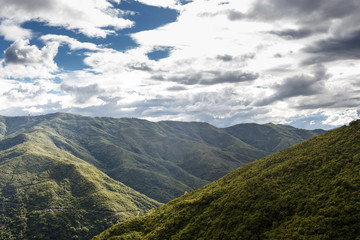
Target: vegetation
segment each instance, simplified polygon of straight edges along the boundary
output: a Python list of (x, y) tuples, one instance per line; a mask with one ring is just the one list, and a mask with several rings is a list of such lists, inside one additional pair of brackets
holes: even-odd
[[(29, 117), (0, 117), (0, 239), (89, 239), (115, 223), (141, 215), (164, 202), (168, 201), (200, 187), (219, 178), (239, 166), (264, 156), (270, 152), (262, 146), (247, 143), (239, 138), (239, 130), (229, 129), (219, 129), (205, 123), (162, 122), (157, 123), (136, 119), (92, 118), (69, 114), (58, 113), (41, 116)], [(276, 125), (279, 132), (288, 126)], [(295, 136), (298, 141), (304, 140)], [(259, 129), (266, 126), (258, 125)], [(299, 132), (309, 132), (304, 129)]]
[(319, 129), (315, 130), (310, 130), (298, 129), (291, 126), (283, 125), (277, 125), (270, 123), (264, 125), (260, 125), (255, 123), (248, 124), (241, 124), (230, 127), (225, 129), (228, 133), (236, 137), (246, 143), (252, 146), (262, 150), (268, 153), (274, 153), (291, 146), (318, 135), (325, 132)]
[(15, 239), (89, 239), (96, 234), (116, 223), (143, 214), (152, 208), (159, 206), (159, 203), (112, 179), (90, 164), (66, 152), (55, 147), (45, 135), (39, 134), (21, 134), (7, 138), (0, 143), (0, 239), (8, 240)]
[[(43, 116), (0, 118), (0, 137), (5, 138), (0, 144), (6, 147), (11, 146), (18, 141), (23, 141), (23, 137), (27, 136), (29, 141), (38, 142), (45, 146), (51, 146), (54, 155), (59, 150), (64, 151), (95, 166), (112, 178), (160, 202), (164, 203), (181, 195), (186, 191), (191, 191), (219, 178), (242, 165), (263, 157), (286, 146), (300, 142), (317, 134), (316, 132), (292, 128), (288, 126), (274, 125), (273, 133), (275, 137), (265, 139), (269, 132), (266, 125), (256, 125), (256, 129), (249, 125), (239, 125), (225, 129), (219, 129), (205, 123), (161, 122), (157, 123), (136, 119), (92, 118), (69, 114), (57, 113)], [(249, 141), (245, 142), (241, 140), (242, 132), (255, 138), (263, 139), (261, 145)], [(268, 149), (268, 145), (279, 145), (279, 141), (284, 144), (272, 150)], [(286, 131), (289, 127), (293, 132)], [(295, 130), (303, 134), (295, 133)]]
[(94, 238), (94, 240), (114, 239), (315, 239), (360, 239), (360, 138), (360, 120), (340, 128), (328, 132), (270, 156), (246, 165), (228, 174), (222, 178), (200, 189), (184, 195), (150, 212), (143, 217), (117, 224)]

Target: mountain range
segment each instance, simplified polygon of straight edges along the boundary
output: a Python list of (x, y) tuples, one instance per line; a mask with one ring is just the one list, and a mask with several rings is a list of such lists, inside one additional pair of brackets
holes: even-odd
[(218, 180), (190, 193), (184, 195), (150, 212), (142, 217), (133, 219), (116, 225), (97, 236), (92, 240), (120, 239), (228, 239), (360, 239), (360, 127), (360, 119), (340, 128), (330, 131), (269, 156), (245, 165), (231, 172)]
[(0, 231), (2, 239), (88, 239), (117, 222), (142, 215), (151, 209), (155, 208), (168, 201), (199, 188), (221, 177), (240, 166), (317, 135), (325, 131), (319, 130), (309, 131), (282, 125), (267, 124), (263, 125), (253, 124), (241, 124), (226, 128), (220, 129), (206, 123), (165, 121), (156, 123), (144, 120), (127, 118), (95, 118), (63, 113), (56, 113), (41, 116), (11, 117), (0, 117), (0, 200), (2, 205), (0, 212)]

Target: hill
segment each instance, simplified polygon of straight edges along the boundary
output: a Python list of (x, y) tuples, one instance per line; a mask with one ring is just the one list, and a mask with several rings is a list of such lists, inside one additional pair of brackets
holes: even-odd
[(73, 156), (93, 165), (115, 180), (119, 181), (136, 190), (160, 202), (167, 202), (181, 195), (186, 191), (191, 191), (219, 178), (242, 165), (263, 157), (282, 148), (302, 141), (318, 134), (318, 132), (299, 129), (281, 125), (273, 125), (270, 136), (267, 125), (258, 125), (244, 124), (224, 129), (220, 129), (205, 123), (192, 122), (188, 123), (166, 121), (157, 123), (136, 119), (92, 118), (69, 114), (58, 113), (41, 116), (29, 117), (1, 117), (0, 122), (0, 139), (25, 133), (46, 139), (56, 149), (67, 152)]
[(270, 123), (261, 125), (254, 123), (250, 123), (248, 124), (239, 124), (225, 129), (228, 133), (236, 137), (242, 141), (252, 146), (262, 150), (270, 154), (274, 153), (303, 141), (325, 132), (325, 131), (320, 129), (314, 130), (307, 130), (295, 128), (291, 126), (285, 125), (277, 125)]
[(23, 133), (6, 139), (0, 142), (0, 239), (8, 240), (17, 239), (88, 239), (115, 223), (143, 214), (152, 208), (159, 206), (159, 203), (145, 196), (117, 181), (113, 180), (90, 164), (70, 154), (55, 147), (47, 136)]
[[(162, 202), (166, 202), (219, 178), (237, 167), (269, 154), (268, 150), (242, 141), (240, 132), (229, 129), (219, 129), (206, 123), (162, 122), (157, 123), (136, 119), (93, 118), (61, 113), (40, 116), (24, 117), (0, 117), (0, 239), (89, 239), (117, 222), (138, 216), (157, 206)], [(280, 130), (287, 126), (277, 125)], [(306, 130), (298, 130), (304, 132), (316, 134)], [(304, 139), (296, 136), (298, 142)]]
[(170, 202), (140, 218), (133, 219), (116, 225), (94, 238), (94, 240), (111, 239), (359, 239), (360, 233), (360, 120), (340, 128), (327, 132), (321, 135), (239, 168), (216, 181)]

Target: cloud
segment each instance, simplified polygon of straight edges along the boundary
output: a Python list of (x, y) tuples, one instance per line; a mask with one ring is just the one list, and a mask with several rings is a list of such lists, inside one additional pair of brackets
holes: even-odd
[(236, 20), (240, 20), (245, 18), (245, 14), (242, 13), (242, 12), (234, 10), (228, 10), (226, 13), (229, 19), (230, 20), (234, 21)]
[(340, 1), (342, 0), (319, 0), (315, 1), (309, 0), (304, 0), (300, 1), (296, 0), (257, 0), (249, 14), (250, 17), (255, 18), (268, 20), (285, 19), (285, 18), (292, 19), (297, 19), (298, 22), (316, 25), (322, 24), (325, 21), (333, 19), (337, 19), (346, 17), (357, 12), (360, 6), (359, 2), (356, 0)]
[(216, 56), (216, 58), (225, 62), (228, 62), (233, 61), (234, 57), (233, 59), (233, 56), (226, 54), (224, 55), (220, 55)]
[(0, 35), (4, 36), (4, 39), (8, 41), (15, 41), (19, 39), (28, 39), (32, 37), (32, 35), (33, 35), (31, 30), (22, 28), (19, 24), (15, 22), (8, 19), (6, 20), (1, 21), (0, 26)]
[(282, 84), (275, 84), (272, 88), (275, 93), (268, 97), (256, 101), (255, 105), (260, 106), (268, 105), (273, 103), (277, 101), (281, 101), (289, 98), (301, 96), (309, 96), (318, 94), (322, 92), (324, 88), (324, 84), (323, 80), (327, 79), (329, 77), (326, 73), (326, 71), (323, 66), (316, 66), (315, 72), (311, 75), (297, 75), (292, 77), (286, 78)]
[(40, 37), (41, 40), (47, 43), (58, 43), (58, 45), (62, 45), (65, 44), (69, 46), (70, 50), (78, 50), (83, 49), (95, 51), (104, 50), (104, 49), (93, 43), (87, 42), (81, 42), (73, 38), (63, 35), (48, 34)]
[[(179, 15), (174, 22), (144, 31), (134, 32), (130, 29), (125, 32), (119, 29), (133, 26), (134, 22), (125, 19), (135, 13), (118, 9), (120, 0), (81, 0), (77, 1), (63, 0), (16, 0), (10, 1), (0, 0), (0, 32), (5, 38), (14, 42), (6, 51), (0, 62), (1, 93), (0, 102), (2, 106), (10, 106), (22, 113), (33, 112), (66, 111), (94, 116), (137, 117), (153, 120), (207, 121), (218, 126), (226, 126), (246, 121), (264, 123), (271, 121), (277, 123), (288, 123), (310, 119), (319, 127), (324, 120), (328, 126), (355, 117), (354, 111), (359, 107), (359, 55), (359, 1), (321, 0), (317, 1), (279, 0), (206, 0), (188, 1), (166, 0), (138, 0), (138, 2), (158, 7), (176, 9)], [(78, 71), (66, 71), (57, 67), (56, 62), (67, 53), (56, 53), (65, 50), (76, 51), (87, 66)], [(126, 34), (136, 43), (136, 47), (120, 51), (110, 48), (120, 46), (111, 42), (115, 36), (105, 38), (110, 34)], [(60, 27), (62, 35), (48, 34), (41, 36), (36, 32), (21, 26), (32, 26), (31, 20), (46, 25), (44, 29), (53, 29), (46, 26)], [(55, 84), (40, 88), (30, 88), (39, 79), (53, 80)], [(162, 58), (151, 58), (151, 52), (172, 49)], [(1, 113), (12, 112), (6, 107), (1, 107)], [(17, 81), (30, 81), (20, 87)], [(71, 30), (76, 33), (66, 36), (69, 32), (63, 29)], [(341, 117), (341, 113), (348, 111), (347, 117)], [(32, 101), (23, 101), (27, 94)], [(340, 118), (329, 118), (332, 113)], [(133, 19), (142, 19), (139, 14)], [(40, 41), (46, 46), (36, 45)], [(103, 38), (93, 40), (87, 37)]]
[(252, 81), (258, 78), (260, 76), (256, 73), (250, 73), (238, 71), (226, 71), (222, 72), (218, 71), (209, 71), (207, 72), (198, 72), (191, 74), (183, 74), (179, 76), (174, 76), (166, 77), (161, 75), (157, 75), (153, 76), (153, 80), (162, 80), (175, 82), (179, 84), (190, 85), (200, 84), (201, 85), (211, 85), (223, 83), (236, 83)]
[(304, 64), (311, 64), (315, 63), (333, 61), (345, 59), (360, 59), (360, 30), (358, 30), (349, 34), (345, 36), (341, 36), (333, 37), (326, 39), (318, 41), (312, 44), (304, 49), (305, 52), (313, 54), (313, 56), (308, 59), (304, 61)]
[(29, 83), (21, 82), (10, 80), (0, 79), (2, 87), (0, 90), (0, 111), (4, 114), (16, 115), (23, 114), (27, 114), (33, 110), (38, 109), (38, 106), (43, 106), (48, 112), (52, 104), (58, 101), (56, 96), (47, 93), (53, 89), (55, 84), (51, 81), (43, 80), (37, 80), (33, 82)]
[(6, 64), (28, 64), (33, 65), (40, 64), (44, 64), (50, 67), (56, 68), (56, 64), (53, 62), (53, 58), (56, 56), (58, 48), (58, 43), (51, 43), (45, 46), (41, 49), (34, 45), (30, 45), (28, 40), (17, 40), (7, 49), (4, 52), (4, 59)]
[(337, 109), (352, 108), (356, 108), (360, 106), (360, 97), (356, 97), (360, 95), (360, 91), (350, 91), (346, 93), (346, 92), (334, 94), (328, 95), (330, 94), (320, 94), (315, 97), (309, 98), (308, 98), (306, 102), (299, 103), (296, 107), (296, 108), (301, 109)]
[[(348, 73), (340, 74), (341, 77), (336, 77), (337, 70), (328, 69), (330, 71), (334, 71), (330, 74), (333, 76), (326, 80), (326, 88), (319, 94), (307, 97), (305, 101), (298, 101), (294, 104), (297, 109), (301, 110), (305, 109), (306, 110), (311, 109), (309, 110), (324, 109), (333, 111), (335, 110), (339, 111), (341, 109), (355, 109), (359, 108), (360, 104), (360, 87), (359, 82), (360, 76), (358, 72), (355, 74), (349, 74), (351, 67), (346, 69), (340, 69), (343, 70), (347, 70)], [(356, 69), (358, 66), (353, 66), (352, 68)]]
[(244, 116), (251, 116), (250, 112), (259, 113), (258, 111), (244, 107), (242, 101), (238, 100), (243, 98), (231, 88), (222, 88), (215, 91), (204, 88), (200, 88), (198, 92), (178, 91), (175, 95), (173, 91), (169, 95), (159, 94), (153, 97), (147, 96), (145, 100), (139, 100), (128, 102), (126, 101), (129, 95), (123, 95), (123, 98), (116, 98), (108, 99), (105, 103), (100, 106), (90, 106), (83, 108), (72, 107), (69, 111), (90, 115), (96, 115), (100, 110), (105, 116), (124, 117), (129, 116), (148, 119), (153, 121), (168, 120), (191, 121), (204, 121), (214, 123), (228, 124), (227, 118), (235, 121), (236, 118), (249, 119)]
[(54, 57), (57, 55), (58, 49), (58, 43), (54, 42), (49, 43), (44, 46), (40, 49), (34, 45), (30, 45), (29, 40), (23, 40), (19, 39), (12, 44), (4, 52), (4, 59), (0, 60), (0, 78), (23, 79), (37, 79), (35, 78), (46, 79), (44, 78), (50, 79), (54, 78), (59, 69), (57, 65), (54, 61)]
[(308, 37), (313, 33), (313, 31), (309, 29), (297, 29), (299, 30), (291, 29), (284, 29), (286, 30), (270, 31), (269, 33), (279, 36), (283, 38), (291, 40), (294, 39), (300, 39)]
[(182, 86), (173, 86), (168, 88), (165, 90), (170, 91), (174, 91), (174, 92), (187, 90), (188, 89)]
[(135, 0), (137, 1), (144, 4), (152, 6), (160, 7), (165, 8), (179, 9), (181, 6), (182, 1), (180, 0), (160, 0), (162, 1), (154, 0)]
[[(105, 37), (109, 34), (115, 33), (114, 29), (118, 30), (131, 27), (135, 24), (130, 20), (119, 17), (122, 13), (121, 11), (113, 7), (109, 1), (103, 0), (79, 0), (75, 1), (67, 0), (55, 0), (51, 1), (45, 0), (13, 0), (15, 1), (0, 0), (0, 4), (2, 7), (0, 10), (0, 18), (9, 20), (10, 19), (20, 24), (25, 22), (32, 21), (42, 22), (46, 25), (60, 27), (78, 32), (90, 37)], [(11, 34), (7, 32), (3, 35), (8, 36)]]
[(63, 91), (69, 94), (74, 97), (75, 101), (75, 103), (80, 104), (84, 104), (88, 102), (91, 98), (95, 97), (99, 97), (100, 94), (104, 93), (104, 90), (99, 87), (98, 84), (94, 84), (85, 86), (71, 86), (64, 84), (62, 84), (60, 88)]
[(325, 112), (324, 115), (328, 117), (323, 121), (322, 120), (322, 124), (326, 124), (334, 126), (337, 126), (347, 124), (352, 121), (355, 120), (356, 120), (360, 117), (357, 110), (353, 109), (344, 109), (346, 110), (337, 111), (333, 111)]
[(136, 63), (131, 63), (127, 65), (127, 68), (131, 70), (143, 71), (148, 72), (152, 72), (153, 70), (147, 63), (143, 62), (134, 62)]
[(12, 101), (27, 100), (33, 100), (46, 92), (46, 89), (38, 83), (36, 83), (32, 85), (26, 84), (22, 84), (10, 89), (6, 92), (3, 93), (3, 96), (7, 98)]

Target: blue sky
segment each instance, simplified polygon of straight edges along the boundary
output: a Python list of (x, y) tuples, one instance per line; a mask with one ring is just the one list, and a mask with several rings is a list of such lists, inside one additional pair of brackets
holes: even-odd
[(245, 122), (289, 124), (301, 128), (334, 128), (359, 118), (360, 104), (360, 35), (359, 18), (360, 3), (356, 0), (306, 1), (288, 0), (198, 0), (190, 1), (168, 0), (20, 0), (14, 1), (0, 0), (0, 107), (0, 115), (35, 115), (56, 112), (67, 112), (91, 116), (126, 117), (142, 118), (154, 121), (168, 120), (209, 122), (219, 127), (223, 127)]

